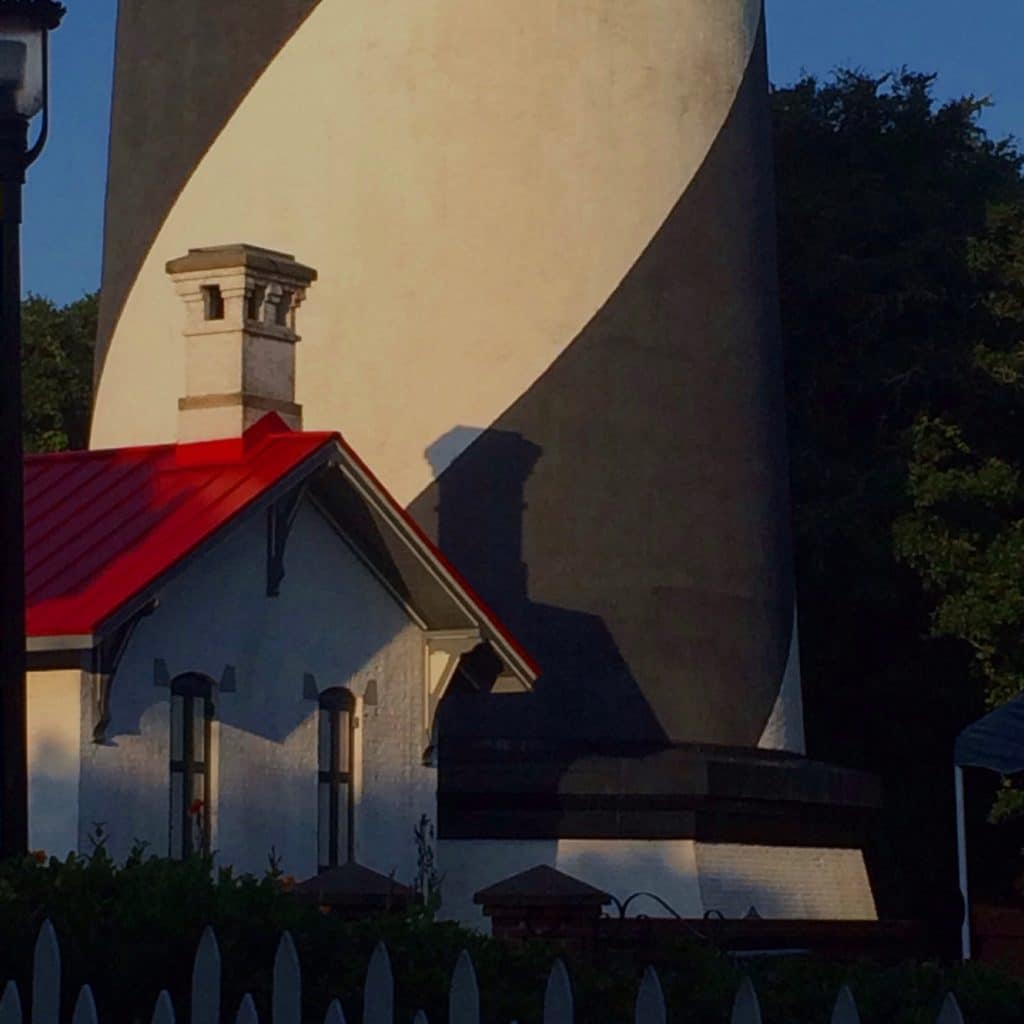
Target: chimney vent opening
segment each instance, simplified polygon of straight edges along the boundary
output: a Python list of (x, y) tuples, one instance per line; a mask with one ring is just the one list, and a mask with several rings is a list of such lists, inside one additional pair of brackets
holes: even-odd
[(224, 304), (222, 294), (219, 286), (216, 285), (202, 286), (203, 301), (204, 305), (204, 319), (208, 321), (220, 320), (224, 320)]
[(290, 322), (290, 316), (293, 300), (293, 292), (289, 290), (282, 290), (279, 300), (276, 306), (275, 313), (276, 323), (281, 326), (288, 326)]
[(247, 298), (247, 305), (246, 314), (248, 320), (255, 321), (262, 321), (264, 318), (264, 306), (266, 295), (266, 287), (263, 285), (255, 285), (252, 291)]

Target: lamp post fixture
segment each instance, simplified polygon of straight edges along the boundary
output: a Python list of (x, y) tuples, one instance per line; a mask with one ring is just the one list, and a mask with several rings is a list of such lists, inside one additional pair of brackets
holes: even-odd
[[(11, 857), (28, 851), (23, 482), (21, 377), (20, 250), (21, 195), (27, 167), (37, 158), (45, 143), (48, 126), (48, 32), (58, 26), (66, 9), (54, 0), (0, 0), (0, 854)], [(42, 110), (43, 120), (37, 141), (28, 148), (29, 122)]]

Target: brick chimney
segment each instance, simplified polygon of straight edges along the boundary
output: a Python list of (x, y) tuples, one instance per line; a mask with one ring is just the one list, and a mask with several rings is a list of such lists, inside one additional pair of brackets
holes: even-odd
[(297, 311), (308, 287), (317, 277), (316, 271), (299, 263), (291, 255), (244, 244), (191, 249), (188, 254), (168, 262), (165, 267), (188, 310), (184, 334), (186, 350), (186, 393), (179, 401), (178, 441), (185, 442), (237, 436), (268, 412), (277, 412), (292, 428), (301, 429), (301, 406), (295, 403), (295, 345), (300, 339), (295, 328)]

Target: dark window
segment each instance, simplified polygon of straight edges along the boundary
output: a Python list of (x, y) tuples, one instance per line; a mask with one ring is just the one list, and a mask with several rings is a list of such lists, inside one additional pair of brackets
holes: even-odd
[(224, 319), (224, 304), (222, 294), (219, 286), (215, 285), (201, 287), (204, 303), (204, 319), (208, 321)]
[(283, 326), (289, 326), (289, 316), (293, 300), (293, 293), (288, 290), (283, 290), (276, 306), (276, 324)]
[(266, 287), (262, 285), (255, 285), (252, 292), (248, 296), (246, 301), (247, 307), (246, 315), (248, 320), (257, 321), (262, 321), (264, 313), (264, 304), (266, 296)]
[(343, 688), (332, 688), (319, 695), (318, 860), (320, 871), (353, 860), (353, 741), (355, 701), (351, 693)]
[(172, 682), (170, 774), (171, 791), (170, 810), (170, 855), (175, 858), (184, 858), (195, 852), (210, 853), (210, 788), (209, 751), (213, 715), (212, 684), (206, 677), (190, 673), (175, 678)]

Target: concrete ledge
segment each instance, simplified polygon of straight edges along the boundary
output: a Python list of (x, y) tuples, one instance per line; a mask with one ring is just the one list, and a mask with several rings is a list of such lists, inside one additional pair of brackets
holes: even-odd
[(243, 267), (287, 277), (299, 283), (308, 284), (317, 280), (317, 271), (296, 261), (293, 255), (243, 243), (236, 243), (227, 245), (190, 249), (187, 255), (170, 260), (166, 265), (166, 273), (175, 275)]
[(453, 749), (442, 740), (439, 763), (439, 836), (448, 839), (507, 838), (698, 839), (711, 842), (753, 842), (770, 845), (860, 847), (881, 804), (881, 786), (875, 776), (790, 755), (690, 746), (635, 753), (632, 757), (617, 753), (584, 755), (567, 761), (531, 756), (521, 751), (514, 756), (481, 756), (480, 750)]

